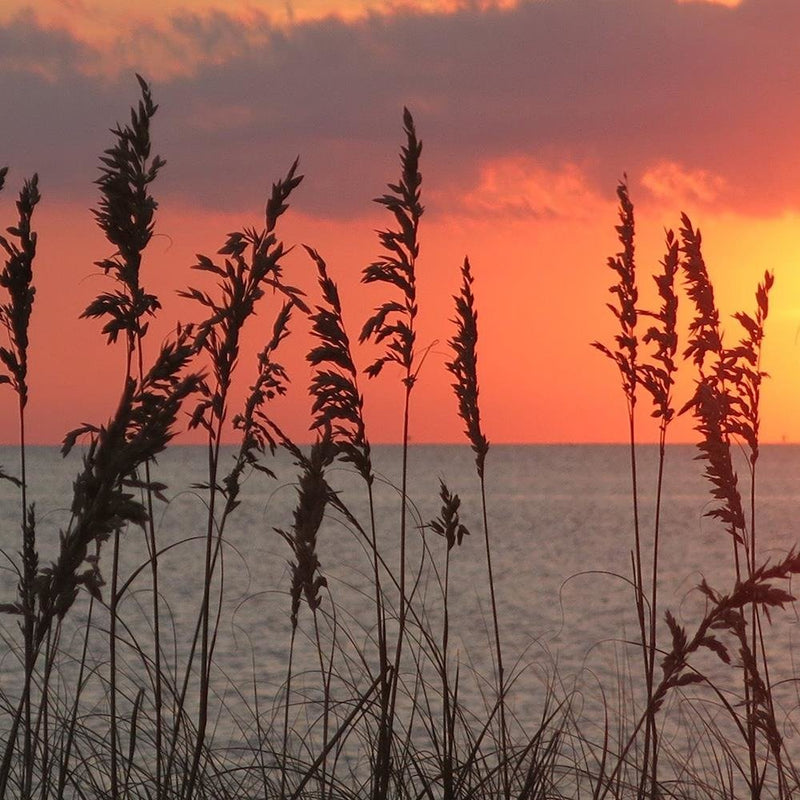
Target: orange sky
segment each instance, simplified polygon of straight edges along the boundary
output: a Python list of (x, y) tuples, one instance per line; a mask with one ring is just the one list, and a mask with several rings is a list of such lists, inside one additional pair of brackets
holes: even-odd
[[(299, 153), (306, 177), (278, 231), (288, 243), (306, 243), (321, 251), (342, 291), (346, 319), (353, 339), (381, 294), (358, 283), (362, 268), (379, 253), (374, 230), (389, 222), (371, 200), (397, 177), (402, 105), (412, 108), (424, 144), (422, 250), (418, 267), (420, 348), (431, 346), (414, 396), (413, 441), (460, 441), (461, 430), (444, 367), (460, 263), (466, 253), (472, 260), (479, 313), (481, 398), (486, 434), (492, 442), (623, 441), (627, 431), (617, 372), (588, 343), (613, 337), (606, 257), (617, 250), (615, 184), (627, 171), (637, 213), (640, 281), (644, 287), (661, 256), (664, 226), (676, 227), (683, 209), (703, 231), (707, 259), (731, 341), (738, 335), (731, 313), (754, 308), (754, 289), (767, 267), (777, 273), (763, 358), (771, 379), (764, 389), (763, 440), (800, 442), (798, 358), (800, 343), (800, 164), (795, 154), (800, 115), (794, 97), (800, 60), (787, 31), (800, 29), (800, 6), (791, 0), (744, 0), (740, 3), (679, 3), (672, 0), (536, 0), (516, 4), (308, 0), (293, 3), (166, 0), (136, 4), (82, 0), (28, 4), (13, 0), (0, 9), (0, 98), (5, 108), (0, 163), (11, 167), (6, 189), (0, 196), (0, 221), (12, 224), (14, 197), (25, 174), (39, 170), (44, 198), (35, 218), (40, 237), (32, 342), (29, 429), (35, 442), (55, 442), (81, 422), (102, 422), (112, 412), (122, 376), (122, 351), (105, 347), (97, 324), (76, 317), (108, 282), (91, 264), (111, 252), (91, 219), (98, 154), (111, 143), (108, 129), (138, 97), (133, 70), (146, 75), (161, 106), (153, 126), (155, 149), (169, 162), (153, 189), (160, 203), (156, 234), (143, 267), (143, 282), (159, 294), (165, 307), (150, 335), (154, 344), (180, 320), (198, 318), (173, 292), (200, 279), (188, 269), (198, 251), (212, 256), (230, 230), (260, 223), (266, 190)], [(400, 377), (388, 368), (376, 381), (364, 381), (371, 438), (377, 442), (398, 440)], [(301, 440), (308, 425), (306, 350), (310, 343), (298, 321), (284, 357), (296, 391), (275, 414)], [(298, 248), (287, 261), (286, 278), (314, 292), (313, 268)], [(264, 331), (254, 326), (241, 365), (241, 391), (246, 387)], [(15, 442), (14, 402), (5, 386), (0, 441)], [(691, 420), (676, 423), (674, 440), (691, 441)], [(693, 378), (687, 365), (679, 395), (686, 398)], [(642, 438), (654, 435), (643, 411)]]

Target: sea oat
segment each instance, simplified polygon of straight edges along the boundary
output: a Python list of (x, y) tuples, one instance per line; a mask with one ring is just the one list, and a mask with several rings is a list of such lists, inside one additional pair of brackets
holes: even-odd
[(460, 521), (459, 512), (461, 501), (457, 494), (451, 493), (444, 481), (440, 479), (440, 496), (442, 503), (439, 517), (428, 523), (428, 527), (435, 533), (445, 539), (448, 551), (452, 549), (456, 544), (460, 546), (465, 535), (469, 535), (469, 530)]
[(20, 398), (20, 405), (24, 409), (28, 396), (27, 378), (28, 356), (28, 330), (35, 294), (32, 268), (36, 253), (37, 235), (31, 228), (32, 214), (41, 198), (38, 187), (38, 177), (35, 173), (31, 179), (25, 181), (17, 202), (18, 220), (16, 225), (7, 229), (10, 239), (0, 235), (0, 245), (7, 255), (5, 265), (0, 275), (0, 285), (8, 292), (9, 302), (0, 305), (0, 322), (8, 333), (10, 347), (0, 347), (0, 359), (8, 370), (8, 374), (0, 374), (0, 383), (10, 382)]
[(447, 368), (456, 379), (453, 386), (458, 402), (459, 414), (465, 425), (465, 432), (475, 454), (478, 476), (483, 477), (486, 456), (489, 448), (489, 443), (481, 430), (479, 402), (479, 387), (477, 375), (477, 343), (478, 339), (477, 316), (472, 288), (473, 279), (469, 259), (465, 258), (462, 267), (462, 283), (460, 295), (454, 297), (456, 309), (456, 333), (449, 343), (455, 354), (453, 361), (447, 363)]
[(242, 433), (239, 450), (234, 460), (234, 466), (221, 483), (226, 500), (226, 511), (232, 511), (238, 503), (237, 498), (239, 493), (241, 476), (247, 465), (274, 478), (274, 473), (260, 462), (260, 458), (268, 449), (273, 455), (279, 443), (274, 436), (275, 426), (264, 410), (267, 402), (286, 393), (289, 380), (284, 367), (274, 359), (274, 354), (280, 344), (289, 334), (288, 325), (293, 307), (291, 303), (285, 302), (274, 321), (272, 337), (258, 356), (258, 374), (245, 403), (244, 410), (233, 418), (232, 427)]
[(415, 350), (415, 335), (414, 324), (417, 313), (415, 264), (419, 253), (418, 228), (423, 209), (420, 200), (421, 175), (419, 171), (419, 159), (423, 145), (417, 138), (412, 117), (408, 109), (404, 109), (404, 128), (408, 142), (401, 149), (402, 176), (398, 184), (388, 184), (392, 193), (376, 198), (376, 202), (386, 207), (393, 214), (399, 229), (379, 231), (379, 237), (386, 254), (365, 268), (362, 279), (364, 283), (380, 282), (392, 285), (400, 289), (403, 302), (387, 301), (376, 308), (374, 315), (367, 320), (360, 335), (360, 342), (372, 339), (377, 343), (387, 342), (385, 352), (367, 368), (367, 374), (374, 378), (387, 362), (398, 363), (405, 372), (404, 381), (409, 389), (414, 383), (413, 365)]
[(328, 503), (336, 496), (325, 479), (325, 469), (332, 461), (334, 450), (327, 434), (314, 445), (308, 458), (302, 457), (298, 464), (302, 469), (298, 490), (298, 498), (291, 533), (279, 528), (275, 529), (290, 546), (296, 560), (290, 564), (292, 572), (291, 603), (291, 620), (293, 629), (297, 626), (301, 598), (304, 597), (312, 610), (318, 608), (321, 602), (319, 592), (322, 587), (327, 586), (327, 580), (320, 573), (320, 564), (316, 550), (316, 540)]
[(676, 327), (677, 319), (678, 300), (674, 285), (679, 263), (679, 243), (672, 230), (668, 230), (666, 234), (667, 251), (661, 263), (662, 273), (654, 276), (661, 302), (661, 308), (656, 312), (639, 311), (640, 314), (653, 318), (656, 324), (649, 326), (642, 340), (647, 344), (655, 343), (655, 351), (652, 356), (654, 363), (643, 363), (639, 365), (639, 381), (652, 397), (654, 405), (653, 417), (662, 419), (664, 424), (668, 424), (674, 416), (671, 393), (677, 368), (675, 359), (678, 343)]
[(619, 277), (618, 281), (609, 288), (609, 292), (616, 296), (617, 304), (608, 303), (608, 307), (619, 323), (620, 331), (615, 335), (616, 349), (612, 350), (598, 341), (591, 344), (617, 364), (622, 380), (623, 391), (631, 409), (636, 402), (637, 368), (637, 353), (638, 341), (636, 336), (638, 292), (636, 284), (635, 253), (634, 240), (635, 234), (633, 205), (630, 199), (627, 184), (623, 179), (618, 185), (617, 190), (620, 224), (615, 227), (623, 249), (613, 257), (608, 257), (607, 264)]
[(157, 155), (151, 158), (150, 123), (157, 110), (146, 82), (137, 74), (142, 94), (137, 110), (131, 110), (131, 124), (111, 129), (117, 141), (101, 158), (101, 176), (96, 181), (101, 191), (99, 207), (92, 212), (109, 242), (117, 248), (115, 255), (95, 263), (122, 286), (118, 291), (101, 293), (87, 308), (82, 316), (91, 318), (110, 317), (102, 330), (110, 342), (115, 342), (120, 332), (125, 332), (131, 351), (137, 340), (146, 333), (147, 324), (141, 321), (161, 307), (157, 297), (143, 290), (139, 277), (142, 255), (153, 234), (155, 212), (158, 204), (149, 191), (149, 186), (166, 162)]
[[(89, 434), (89, 445), (83, 457), (83, 469), (75, 481), (72, 508), (74, 522), (68, 530), (61, 533), (59, 555), (53, 564), (40, 569), (36, 579), (37, 592), (41, 611), (37, 626), (37, 645), (41, 642), (54, 618), (61, 619), (69, 610), (81, 585), (99, 599), (102, 584), (97, 555), (89, 553), (92, 545), (98, 550), (111, 533), (128, 523), (140, 525), (146, 521), (147, 513), (141, 501), (128, 488), (140, 488), (143, 483), (132, 478), (139, 467), (162, 451), (175, 434), (175, 422), (183, 402), (196, 388), (198, 375), (182, 375), (193, 353), (188, 333), (180, 330), (176, 341), (163, 346), (153, 366), (139, 385), (129, 378), (115, 415), (106, 426), (84, 425), (65, 436), (63, 451), (65, 456), (80, 437)], [(157, 491), (164, 487), (154, 484), (151, 488)]]
[(312, 430), (320, 431), (330, 428), (333, 439), (344, 461), (350, 462), (369, 485), (373, 480), (370, 446), (366, 436), (363, 414), (363, 398), (358, 388), (357, 371), (352, 357), (350, 343), (344, 325), (338, 289), (327, 273), (327, 264), (315, 250), (305, 247), (317, 267), (318, 279), (325, 305), (318, 305), (312, 317), (312, 333), (320, 342), (308, 352), (307, 361), (316, 368), (309, 391), (314, 400), (312, 407)]
[(221, 298), (215, 301), (207, 292), (194, 288), (179, 292), (181, 296), (197, 301), (208, 310), (210, 316), (197, 328), (196, 347), (209, 355), (214, 379), (213, 386), (206, 381), (201, 386), (204, 397), (196, 406), (190, 422), (190, 428), (202, 426), (212, 438), (218, 436), (214, 424), (227, 416), (226, 397), (238, 359), (241, 331), (246, 321), (253, 315), (256, 302), (263, 297), (265, 289), (271, 288), (284, 294), (293, 305), (308, 314), (302, 291), (282, 282), (282, 260), (286, 253), (284, 245), (274, 234), (276, 219), (288, 208), (287, 199), (303, 178), (295, 173), (299, 162), (295, 161), (284, 179), (274, 184), (266, 210), (266, 228), (260, 231), (250, 228), (229, 234), (226, 243), (218, 252), (225, 257), (222, 267), (204, 255), (198, 255), (194, 269), (218, 275)]

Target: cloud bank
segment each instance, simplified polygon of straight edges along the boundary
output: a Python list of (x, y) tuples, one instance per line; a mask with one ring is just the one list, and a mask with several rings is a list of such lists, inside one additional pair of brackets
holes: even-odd
[(199, 207), (236, 210), (262, 203), (268, 185), (299, 155), (308, 177), (301, 204), (313, 214), (342, 219), (362, 212), (396, 170), (403, 105), (411, 107), (424, 143), (424, 175), (441, 212), (472, 214), (478, 197), (481, 214), (541, 215), (562, 213), (564, 196), (577, 206), (585, 196), (610, 195), (623, 171), (644, 200), (681, 201), (763, 216), (800, 208), (800, 159), (796, 157), (800, 112), (796, 97), (800, 68), (795, 32), (800, 29), (800, 4), (793, 0), (745, 0), (737, 5), (666, 0), (533, 0), (507, 8), (466, 5), (449, 12), (398, 10), (347, 20), (332, 17), (276, 27), (264, 15), (179, 12), (156, 24), (138, 23), (102, 51), (74, 38), (64, 29), (44, 27), (31, 11), (0, 27), (0, 100), (3, 110), (0, 156), (17, 174), (40, 170), (46, 192), (91, 199), (98, 153), (111, 141), (107, 130), (136, 98), (135, 69), (152, 82), (160, 109), (155, 131), (158, 152), (168, 160), (160, 192)]

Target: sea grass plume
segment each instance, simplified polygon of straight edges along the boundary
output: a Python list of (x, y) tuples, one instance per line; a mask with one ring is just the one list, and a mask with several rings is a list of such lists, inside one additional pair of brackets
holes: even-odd
[(116, 280), (120, 287), (116, 291), (101, 293), (83, 312), (83, 317), (108, 319), (102, 330), (113, 343), (124, 331), (130, 352), (149, 327), (145, 320), (161, 307), (156, 296), (145, 291), (140, 284), (140, 270), (143, 252), (153, 235), (154, 215), (158, 205), (149, 188), (166, 162), (159, 155), (151, 156), (150, 123), (158, 108), (153, 102), (150, 88), (141, 76), (137, 76), (142, 95), (137, 109), (132, 109), (130, 124), (111, 129), (117, 142), (101, 156), (101, 175), (96, 182), (102, 192), (99, 206), (93, 212), (98, 224), (117, 251), (111, 256), (95, 263)]
[(264, 229), (248, 228), (229, 234), (226, 243), (218, 252), (225, 257), (223, 266), (200, 254), (194, 269), (217, 275), (221, 298), (215, 299), (205, 291), (195, 288), (179, 292), (181, 296), (194, 300), (207, 310), (208, 316), (197, 328), (197, 348), (208, 354), (214, 381), (202, 383), (204, 396), (193, 412), (190, 427), (202, 427), (212, 439), (218, 440), (220, 426), (227, 415), (227, 395), (239, 357), (241, 331), (245, 323), (254, 314), (255, 306), (268, 288), (284, 293), (293, 305), (308, 313), (301, 291), (284, 283), (282, 279), (282, 261), (286, 252), (283, 242), (278, 240), (274, 232), (277, 219), (288, 207), (288, 198), (304, 177), (296, 173), (299, 162), (295, 161), (285, 177), (274, 184), (266, 208)]
[(401, 176), (398, 183), (388, 185), (391, 192), (375, 199), (392, 214), (397, 228), (379, 231), (379, 239), (384, 252), (380, 258), (364, 269), (361, 282), (383, 284), (399, 289), (400, 298), (383, 301), (364, 325), (358, 339), (384, 345), (383, 353), (365, 369), (370, 378), (377, 376), (386, 363), (395, 363), (401, 368), (404, 391), (402, 447), (399, 574), (399, 618), (393, 668), (389, 682), (382, 678), (380, 702), (381, 706), (378, 739), (376, 746), (374, 774), (371, 793), (373, 800), (386, 800), (390, 777), (393, 742), (394, 708), (407, 619), (406, 566), (408, 452), (411, 392), (416, 380), (415, 345), (416, 337), (415, 322), (418, 311), (416, 296), (416, 264), (419, 253), (418, 229), (423, 210), (420, 200), (421, 175), (419, 165), (422, 145), (417, 136), (412, 116), (406, 107), (403, 114), (406, 143), (401, 149)]
[(477, 373), (477, 343), (478, 339), (477, 316), (472, 288), (473, 280), (469, 259), (465, 258), (461, 269), (462, 283), (460, 295), (454, 297), (456, 312), (454, 323), (456, 327), (456, 333), (449, 343), (454, 353), (454, 359), (446, 365), (455, 379), (453, 386), (458, 402), (459, 414), (465, 425), (465, 432), (475, 454), (478, 475), (482, 478), (484, 474), (485, 460), (490, 445), (481, 428), (479, 401), (479, 387)]
[(310, 393), (314, 399), (312, 407), (312, 429), (320, 432), (330, 428), (333, 440), (343, 460), (351, 463), (369, 485), (374, 480), (369, 444), (366, 435), (363, 417), (363, 399), (358, 386), (357, 370), (352, 357), (350, 341), (345, 329), (338, 289), (328, 273), (326, 263), (316, 250), (306, 247), (306, 251), (315, 263), (324, 305), (317, 305), (311, 318), (313, 335), (319, 342), (308, 352), (307, 359), (316, 370), (311, 382)]
[(398, 184), (389, 184), (390, 193), (377, 198), (376, 202), (386, 207), (392, 214), (397, 224), (397, 230), (388, 229), (379, 232), (379, 239), (385, 252), (382, 257), (365, 268), (362, 279), (364, 283), (385, 283), (395, 287), (401, 291), (400, 302), (393, 300), (382, 303), (364, 325), (360, 337), (362, 342), (372, 339), (377, 343), (385, 343), (385, 351), (366, 369), (370, 378), (379, 375), (385, 363), (394, 362), (403, 368), (405, 385), (410, 389), (414, 382), (415, 331), (414, 324), (418, 309), (416, 299), (416, 263), (419, 253), (418, 229), (423, 210), (420, 200), (421, 175), (419, 171), (419, 159), (423, 145), (417, 138), (412, 116), (408, 109), (404, 109), (404, 129), (407, 141), (401, 150), (402, 175)]
[(764, 334), (764, 326), (769, 312), (769, 294), (774, 282), (774, 276), (770, 271), (766, 271), (762, 282), (758, 284), (756, 292), (756, 311), (752, 316), (744, 312), (735, 312), (734, 317), (740, 324), (743, 330), (743, 336), (737, 346), (731, 349), (731, 376), (738, 390), (734, 407), (736, 413), (731, 422), (731, 433), (740, 438), (747, 444), (751, 466), (755, 465), (759, 455), (760, 411), (761, 383), (767, 375), (761, 369), (761, 357)]
[(428, 527), (439, 536), (443, 537), (447, 545), (448, 551), (457, 545), (461, 546), (464, 536), (469, 534), (468, 528), (460, 521), (460, 514), (461, 498), (456, 494), (451, 492), (444, 481), (440, 479), (440, 491), (441, 507), (439, 516), (428, 523)]
[(640, 315), (650, 317), (653, 321), (642, 338), (644, 343), (655, 346), (651, 361), (639, 364), (639, 383), (650, 393), (654, 404), (653, 417), (660, 419), (665, 427), (673, 419), (675, 412), (672, 402), (672, 389), (674, 385), (677, 368), (675, 358), (678, 346), (677, 323), (678, 298), (675, 288), (675, 280), (679, 265), (679, 242), (671, 229), (666, 234), (666, 254), (661, 262), (662, 272), (653, 276), (661, 302), (661, 308), (657, 312), (639, 311)]
[[(140, 525), (148, 518), (145, 508), (134, 492), (144, 485), (133, 477), (140, 466), (163, 451), (176, 432), (175, 426), (183, 401), (195, 391), (199, 377), (194, 374), (183, 374), (194, 353), (189, 334), (181, 328), (175, 341), (163, 345), (153, 365), (140, 383), (130, 379), (127, 383), (115, 414), (105, 426), (84, 425), (66, 435), (62, 451), (66, 455), (81, 437), (88, 435), (89, 443), (83, 458), (83, 469), (75, 481), (72, 507), (73, 521), (69, 528), (61, 533), (59, 555), (52, 565), (41, 568), (37, 577), (37, 591), (41, 610), (37, 627), (37, 644), (41, 642), (53, 620), (63, 618), (73, 603), (81, 585), (99, 599), (103, 582), (99, 568), (98, 554), (101, 546), (113, 532), (128, 523)], [(154, 484), (150, 488), (159, 491), (164, 487)]]
[[(706, 461), (705, 475), (712, 485), (712, 495), (717, 502), (705, 515), (720, 520), (736, 544), (744, 544), (746, 523), (738, 481), (731, 454), (731, 422), (735, 413), (735, 376), (731, 370), (736, 358), (724, 347), (719, 314), (715, 301), (713, 289), (702, 253), (702, 237), (699, 230), (695, 230), (687, 216), (683, 214), (681, 232), (682, 263), (688, 295), (694, 305), (695, 315), (689, 327), (689, 343), (684, 352), (684, 358), (691, 358), (698, 369), (699, 375), (694, 394), (682, 409), (681, 414), (691, 409), (697, 421), (696, 428), (701, 437), (698, 447), (700, 454), (698, 458)], [(738, 550), (735, 546), (737, 565), (738, 574)]]
[(622, 248), (614, 257), (608, 257), (607, 266), (618, 275), (618, 280), (609, 288), (609, 292), (616, 296), (616, 304), (608, 302), (607, 306), (619, 323), (619, 330), (615, 337), (616, 346), (614, 350), (599, 342), (593, 342), (593, 346), (617, 364), (622, 381), (622, 388), (631, 411), (636, 402), (637, 370), (637, 355), (638, 341), (636, 333), (638, 314), (638, 290), (636, 282), (635, 248), (634, 243), (635, 232), (634, 209), (629, 194), (627, 183), (623, 180), (618, 184), (617, 195), (619, 202), (619, 224), (616, 229)]
[(234, 416), (232, 423), (233, 428), (241, 433), (240, 446), (234, 461), (234, 466), (222, 482), (222, 488), (226, 501), (226, 513), (232, 512), (238, 503), (237, 499), (240, 489), (240, 480), (245, 468), (250, 467), (274, 478), (274, 473), (260, 461), (267, 449), (274, 454), (280, 442), (276, 438), (276, 427), (266, 412), (265, 405), (278, 396), (286, 395), (289, 379), (285, 369), (274, 357), (276, 350), (290, 332), (288, 327), (293, 306), (292, 302), (285, 302), (276, 316), (271, 337), (257, 357), (258, 370), (255, 382), (251, 387), (242, 412)]
[(0, 246), (5, 252), (7, 257), (0, 278), (0, 286), (7, 292), (8, 300), (0, 305), (0, 323), (7, 331), (10, 347), (0, 347), (0, 359), (8, 372), (0, 374), (0, 383), (10, 383), (18, 396), (21, 407), (25, 407), (28, 397), (27, 375), (28, 367), (28, 331), (35, 295), (33, 283), (33, 264), (36, 253), (37, 235), (31, 226), (34, 210), (41, 198), (38, 186), (38, 175), (34, 174), (32, 178), (25, 181), (17, 202), (18, 222), (6, 230), (10, 238), (0, 235)]
[(309, 457), (301, 457), (298, 463), (302, 470), (297, 491), (298, 495), (291, 532), (277, 527), (276, 531), (289, 545), (296, 560), (291, 563), (292, 583), (290, 592), (291, 600), (291, 620), (293, 629), (297, 626), (301, 598), (305, 598), (310, 609), (314, 610), (320, 606), (319, 590), (328, 584), (320, 572), (320, 564), (316, 549), (317, 536), (328, 504), (335, 495), (325, 479), (325, 470), (332, 462), (334, 451), (330, 438), (326, 435), (313, 446)]
[(706, 363), (707, 357), (718, 363), (721, 359), (723, 347), (719, 312), (716, 305), (713, 289), (702, 252), (702, 235), (699, 229), (695, 229), (687, 215), (683, 214), (681, 218), (681, 227), (680, 231), (682, 259), (681, 263), (685, 278), (686, 293), (695, 308), (695, 315), (689, 326), (688, 344), (682, 356), (687, 359), (691, 357), (701, 374), (701, 378), (707, 374)]

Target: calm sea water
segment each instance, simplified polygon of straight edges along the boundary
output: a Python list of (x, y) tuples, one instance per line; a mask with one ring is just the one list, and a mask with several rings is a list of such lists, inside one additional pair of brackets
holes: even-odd
[[(487, 463), (488, 518), (507, 663), (525, 666), (513, 702), (521, 719), (536, 720), (541, 713), (540, 686), (556, 674), (564, 687), (587, 683), (614, 687), (636, 629), (629, 578), (633, 534), (628, 447), (622, 446), (536, 446), (492, 446)], [(296, 493), (296, 470), (286, 456), (275, 461), (276, 480), (253, 473), (243, 486), (242, 502), (225, 531), (224, 586), (216, 655), (220, 678), (235, 707), (237, 691), (251, 697), (255, 683), (261, 703), (273, 703), (284, 681), (289, 630), (289, 549), (273, 528), (290, 528)], [(462, 518), (472, 533), (451, 556), (450, 603), (454, 657), (478, 674), (491, 674), (490, 615), (478, 486), (470, 449), (462, 446), (413, 446), (410, 452), (410, 565), (422, 564), (415, 602), (426, 609), (432, 629), (440, 624), (441, 596), (435, 575), (444, 565), (444, 543), (422, 526), (439, 513), (439, 478), (462, 498)], [(731, 541), (706, 514), (711, 497), (693, 446), (668, 447), (661, 520), (660, 603), (690, 628), (703, 609), (695, 587), (702, 577), (725, 591), (732, 585)], [(157, 505), (156, 518), (159, 541), (165, 550), (160, 561), (167, 652), (172, 663), (181, 665), (194, 627), (200, 595), (206, 511), (203, 493), (191, 486), (204, 480), (205, 450), (175, 446), (160, 458), (155, 477), (167, 483), (169, 503)], [(335, 613), (341, 652), (363, 650), (373, 630), (369, 555), (350, 521), (333, 516), (319, 534), (319, 557), (331, 591), (323, 599), (323, 611)], [(757, 502), (758, 536), (764, 560), (785, 554), (799, 538), (800, 446), (767, 446), (759, 464)], [(36, 504), (40, 559), (55, 557), (59, 530), (68, 526), (71, 482), (81, 463), (77, 454), (63, 461), (55, 448), (32, 448), (29, 455), (30, 497)], [(400, 447), (384, 446), (375, 448), (375, 464), (382, 477), (376, 488), (378, 538), (388, 564), (396, 565), (399, 522)], [(774, 681), (793, 677), (799, 622), (794, 607), (778, 613), (769, 635)], [(150, 620), (149, 571), (144, 568), (131, 583), (121, 607), (131, 641), (138, 637), (147, 651)], [(649, 542), (653, 521), (657, 448), (638, 447), (642, 531)], [(0, 488), (2, 549), (16, 559), (19, 517), (17, 490), (4, 483)], [(368, 524), (365, 487), (349, 470), (338, 467), (329, 478), (356, 518)], [(143, 533), (133, 530), (123, 534), (121, 574), (132, 575), (147, 560)], [(318, 666), (304, 642), (314, 636), (310, 612), (301, 608), (298, 658), (311, 670)], [(7, 691), (20, 671), (10, 647), (0, 663), (0, 680)], [(6, 567), (0, 575), (0, 601), (13, 600), (17, 577)], [(73, 608), (75, 642), (88, 609), (85, 597)], [(0, 448), (0, 465), (15, 473), (17, 457), (14, 448)], [(5, 619), (6, 644), (17, 636), (14, 622)], [(108, 575), (110, 548), (106, 548), (100, 569)], [(741, 479), (744, 494), (750, 485), (742, 462)], [(786, 702), (792, 707), (794, 689), (788, 688)]]

